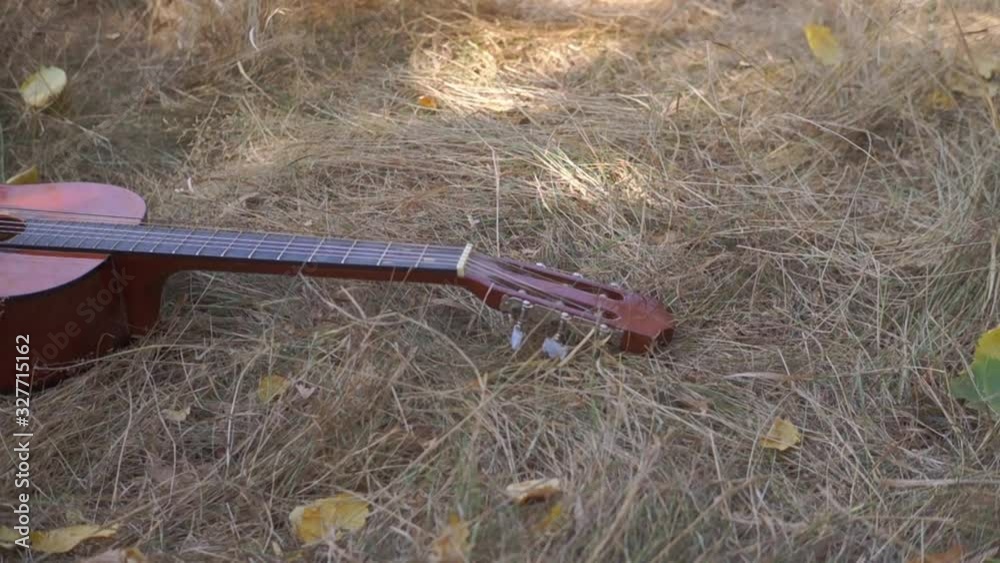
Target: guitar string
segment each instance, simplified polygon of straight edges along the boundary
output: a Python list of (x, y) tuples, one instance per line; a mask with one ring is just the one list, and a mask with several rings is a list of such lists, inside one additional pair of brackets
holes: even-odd
[[(559, 307), (553, 303), (550, 295), (534, 288), (513, 277), (513, 273), (484, 260), (480, 257), (473, 255), (470, 259), (469, 265), (479, 272), (488, 275), (493, 283), (499, 282), (506, 286), (513, 291), (512, 296), (518, 298), (530, 298), (537, 306), (547, 302), (549, 307)], [(577, 317), (584, 318), (589, 321), (600, 322), (597, 315), (593, 314), (590, 306), (571, 298), (562, 301), (561, 306), (571, 309), (570, 314)], [(508, 268), (515, 268), (528, 275), (538, 275), (515, 263), (508, 263), (503, 265)], [(310, 262), (299, 262), (308, 267)], [(416, 264), (408, 269), (416, 269)], [(574, 307), (565, 307), (570, 304)], [(387, 268), (393, 267), (387, 264)]]
[[(249, 250), (258, 252), (301, 253), (329, 254), (338, 251), (354, 257), (366, 257), (383, 256), (388, 259), (399, 259), (420, 256), (431, 258), (459, 258), (465, 247), (326, 237), (315, 235), (285, 235), (291, 239), (286, 241), (266, 240), (272, 236), (280, 236), (276, 233), (252, 231), (222, 231), (211, 233), (164, 232), (146, 228), (142, 225), (130, 225), (118, 227), (92, 226), (82, 223), (41, 226), (36, 223), (27, 223), (27, 229), (0, 226), (0, 234), (23, 235), (27, 237), (40, 236), (50, 236), (67, 239), (65, 243), (52, 247), (80, 250), (84, 248), (71, 246), (72, 241), (94, 239), (141, 244), (191, 246), (202, 244), (201, 250), (224, 247), (226, 252), (234, 250)], [(316, 242), (296, 242), (294, 238), (314, 238)], [(0, 240), (0, 247), (6, 243), (10, 246), (18, 245), (11, 237), (10, 242)], [(128, 248), (114, 248), (114, 251), (136, 251)], [(36, 242), (33, 246), (48, 246)], [(233, 234), (233, 238), (227, 238), (226, 234)], [(260, 235), (259, 239), (247, 238)], [(378, 244), (378, 249), (369, 247)]]
[[(167, 244), (180, 241), (178, 246), (185, 246), (191, 241), (192, 245), (205, 241), (229, 248), (244, 250), (252, 248), (272, 252), (297, 248), (301, 248), (303, 252), (317, 250), (315, 254), (320, 255), (316, 245), (307, 243), (295, 244), (288, 244), (293, 241), (272, 241), (258, 240), (252, 240), (238, 243), (237, 239), (217, 239), (210, 236), (189, 236), (182, 233), (157, 233), (163, 237), (159, 239), (146, 239), (147, 234), (142, 231), (134, 232), (123, 232), (115, 228), (103, 229), (101, 225), (91, 226), (87, 224), (78, 224), (70, 226), (77, 231), (77, 238), (83, 240), (99, 234), (106, 238), (111, 234), (125, 235), (116, 237), (117, 241), (132, 242), (142, 242), (156, 245)], [(405, 243), (370, 241), (353, 241), (349, 239), (335, 239), (338, 243), (355, 242), (367, 244), (385, 244), (390, 247), (390, 251), (396, 252), (403, 256), (424, 254), (425, 247), (432, 246), (415, 243)], [(45, 234), (50, 234), (72, 240), (73, 236), (66, 236), (69, 229), (64, 226), (53, 228), (40, 227), (36, 225), (31, 227), (30, 231), (16, 228), (12, 229), (6, 229), (6, 232), (17, 235), (38, 236)], [(444, 253), (437, 256), (449, 256), (453, 253), (464, 251), (464, 247), (451, 247), (439, 246), (433, 251)], [(360, 256), (370, 256), (386, 254), (386, 248), (380, 248), (372, 251), (363, 250), (358, 253), (350, 253)], [(76, 247), (37, 245), (44, 247), (71, 250), (84, 250)], [(113, 250), (109, 249), (102, 252), (132, 252), (143, 253), (145, 252), (117, 248)], [(392, 250), (391, 244), (405, 245), (409, 248)], [(516, 267), (526, 273), (531, 273), (513, 263), (508, 266)], [(129, 227), (142, 228), (142, 225), (130, 225)], [(0, 233), (5, 232), (5, 228), (0, 227)], [(251, 233), (268, 235), (271, 233)], [(89, 236), (79, 235), (83, 232)], [(334, 243), (327, 240), (325, 244)], [(103, 251), (99, 249), (93, 249), (97, 252)], [(219, 256), (205, 256), (209, 258)]]
[[(211, 228), (202, 227), (194, 229), (201, 232), (195, 233), (180, 231), (162, 231), (158, 228), (177, 229), (177, 227), (151, 227), (145, 224), (117, 225), (84, 222), (68, 223), (23, 223), (27, 227), (23, 228), (13, 222), (0, 219), (0, 233), (32, 235), (39, 231), (60, 236), (81, 234), (109, 236), (116, 233), (120, 235), (132, 236), (136, 235), (149, 236), (155, 235), (163, 238), (150, 238), (149, 242), (169, 242), (177, 238), (192, 242), (219, 242), (226, 244), (233, 242), (254, 246), (260, 241), (262, 249), (273, 247), (283, 249), (287, 243), (289, 249), (299, 248), (312, 250), (316, 245), (307, 242), (295, 243), (294, 238), (312, 238), (323, 241), (327, 244), (344, 243), (355, 243), (398, 245), (397, 250), (411, 249), (417, 252), (423, 251), (426, 246), (429, 250), (450, 252), (461, 251), (464, 247), (444, 245), (426, 245), (419, 243), (410, 243), (342, 238), (310, 234), (279, 233), (263, 231), (243, 231), (220, 229), (210, 232)], [(285, 236), (292, 240), (279, 241), (264, 239), (273, 236)], [(260, 240), (246, 238), (250, 236), (262, 236)], [(228, 234), (233, 234), (234, 238), (223, 238)], [(384, 248), (379, 248), (375, 253), (383, 252)]]
[[(272, 242), (264, 239), (269, 236), (277, 235), (293, 237), (290, 241), (274, 241), (271, 251), (276, 251), (280, 248), (282, 254), (297, 248), (312, 250), (313, 255), (319, 254), (319, 248), (328, 241), (320, 239), (320, 245), (313, 245), (308, 243), (294, 244), (294, 237), (308, 236), (319, 239), (319, 236), (288, 233), (241, 231), (230, 229), (218, 229), (211, 234), (199, 235), (181, 232), (177, 233), (169, 232), (165, 233), (151, 230), (145, 232), (139, 231), (138, 242), (148, 242), (156, 245), (169, 244), (171, 238), (181, 241), (178, 247), (188, 243), (196, 244), (205, 240), (202, 249), (209, 248), (209, 244), (217, 241), (218, 234), (231, 233), (238, 238), (233, 240), (223, 239), (218, 241), (220, 245), (225, 243), (227, 249), (247, 249), (252, 247), (256, 251), (269, 251)], [(436, 249), (430, 250), (430, 245), (344, 239), (336, 239), (330, 242), (345, 242), (349, 240), (354, 243), (375, 244), (386, 244), (386, 248), (369, 251), (361, 250), (354, 254), (359, 257), (379, 255), (384, 258), (389, 255), (392, 244), (408, 245), (412, 250), (400, 249), (392, 250), (393, 258), (403, 259), (419, 252), (419, 257), (427, 256), (429, 250), (432, 257), (452, 257), (451, 253), (465, 249), (461, 247), (443, 247), (438, 244)], [(537, 293), (510, 275), (513, 273), (483, 262), (477, 257), (472, 257), (470, 264), (475, 263), (477, 269), (487, 274), (492, 274), (495, 280), (504, 282), (509, 287), (520, 293), (528, 292)], [(83, 222), (74, 224), (71, 228), (85, 232), (105, 235), (115, 233), (121, 234), (121, 229), (151, 227), (150, 223), (137, 224), (118, 223), (113, 225), (89, 224)], [(88, 214), (43, 210), (28, 210), (42, 214), (69, 216), (100, 216), (95, 214)], [(242, 235), (264, 235), (263, 239), (237, 243), (237, 239)], [(65, 238), (70, 229), (60, 224), (54, 233)], [(537, 275), (514, 263), (504, 265), (530, 275)], [(9, 228), (7, 232), (17, 235), (28, 232), (18, 228)], [(144, 241), (149, 232), (159, 235), (160, 239)], [(586, 303), (574, 302), (577, 307), (584, 311), (590, 307)], [(534, 297), (541, 300), (549, 300), (548, 296), (539, 294)], [(178, 225), (162, 225), (166, 229), (179, 229)], [(33, 231), (45, 230), (34, 225)], [(134, 240), (124, 236), (126, 243)], [(125, 218), (108, 215), (102, 217)], [(303, 264), (308, 265), (311, 261), (307, 259)], [(205, 227), (191, 227), (200, 230)]]
[[(8, 210), (60, 217), (82, 217), (112, 219), (120, 222), (105, 226), (105, 230), (99, 225), (95, 227), (74, 225), (77, 234), (81, 232), (105, 235), (99, 241), (114, 233), (121, 234), (120, 228), (147, 228), (145, 232), (140, 231), (135, 245), (141, 244), (149, 233), (155, 233), (159, 239), (147, 241), (158, 245), (179, 240), (178, 249), (188, 243), (194, 244), (203, 243), (199, 253), (216, 242), (220, 245), (228, 243), (222, 254), (234, 249), (244, 249), (253, 248), (248, 258), (256, 252), (281, 249), (278, 258), (290, 250), (294, 252), (298, 250), (313, 252), (302, 264), (308, 265), (313, 257), (318, 254), (323, 246), (332, 244), (339, 248), (338, 243), (348, 241), (352, 243), (342, 259), (346, 259), (357, 244), (386, 244), (384, 249), (370, 251), (361, 249), (354, 253), (357, 258), (380, 255), (380, 262), (389, 254), (392, 244), (418, 246), (409, 253), (406, 248), (392, 250), (392, 258), (403, 259), (419, 252), (416, 266), (426, 257), (449, 258), (455, 251), (464, 251), (463, 247), (448, 247), (444, 245), (424, 245), (417, 243), (398, 243), (368, 240), (336, 238), (328, 242), (328, 236), (283, 232), (266, 232), (219, 228), (210, 233), (161, 233), (154, 228), (202, 230), (207, 228), (197, 225), (172, 224), (144, 221), (140, 224), (131, 223), (135, 219), (107, 214), (93, 214), (24, 208), (0, 207), (0, 211)], [(514, 289), (521, 298), (528, 297), (527, 293), (541, 293), (511, 277), (511, 273), (473, 255), (469, 260), (469, 265)], [(589, 311), (590, 307), (580, 303), (571, 303), (581, 310), (573, 315), (579, 317), (591, 316), (590, 321), (598, 322), (603, 321)], [(318, 244), (296, 243), (294, 237), (309, 237), (320, 239)], [(16, 235), (24, 233), (27, 229), (9, 228), (0, 228), (0, 232)], [(63, 227), (54, 230), (54, 234), (72, 240), (66, 233), (71, 229)], [(268, 236), (284, 236), (293, 238), (287, 241), (267, 241)], [(248, 235), (252, 236), (263, 235), (260, 240), (251, 240), (244, 243), (238, 239)], [(515, 263), (505, 265), (529, 274), (534, 274)], [(535, 295), (536, 305), (540, 301), (550, 301), (547, 295)], [(234, 234), (234, 240), (218, 239), (219, 235)], [(569, 304), (563, 301), (563, 307)], [(32, 230), (39, 230), (37, 226)]]
[[(120, 215), (80, 212), (27, 207), (9, 206), (0, 205), (0, 216), (6, 213), (16, 219), (19, 214), (26, 213), (42, 217), (47, 216), (87, 219), (80, 222), (99, 223), (110, 223), (126, 225), (135, 224), (140, 218)], [(190, 223), (169, 223), (157, 220), (142, 220), (141, 224), (155, 227), (198, 228), (205, 228), (205, 225)], [(273, 232), (276, 234), (293, 235), (297, 234), (301, 235), (306, 233), (280, 232)], [(225, 230), (237, 231), (237, 228), (226, 228)]]
[[(464, 247), (415, 243), (404, 243), (369, 240), (336, 238), (313, 234), (301, 234), (282, 232), (245, 231), (220, 228), (211, 233), (200, 234), (147, 231), (157, 233), (161, 238), (147, 241), (156, 245), (173, 242), (170, 238), (181, 239), (179, 246), (183, 246), (189, 242), (193, 244), (203, 243), (203, 249), (216, 242), (218, 236), (227, 233), (234, 234), (237, 238), (231, 240), (224, 238), (218, 241), (220, 245), (225, 244), (227, 249), (236, 249), (243, 250), (251, 248), (261, 251), (276, 251), (280, 253), (291, 251), (311, 252), (318, 256), (320, 248), (327, 244), (339, 249), (340, 243), (352, 242), (351, 249), (359, 243), (380, 245), (385, 244), (385, 248), (370, 250), (361, 249), (357, 251), (345, 253), (345, 257), (352, 254), (357, 257), (387, 256), (390, 251), (393, 256), (402, 259), (407, 258), (414, 254), (436, 258), (451, 258), (452, 253), (464, 251)], [(112, 225), (104, 225), (97, 223), (82, 222), (74, 225), (77, 230), (107, 226), (110, 232), (117, 232), (121, 228), (163, 227), (168, 229), (189, 228), (197, 230), (208, 230), (203, 226), (144, 222), (140, 224), (120, 223)], [(99, 217), (130, 221), (136, 219), (106, 214), (98, 214), (31, 208), (0, 206), (0, 211), (5, 209), (44, 215), (54, 215), (64, 217)], [(318, 245), (307, 243), (295, 243), (294, 237), (310, 237), (321, 240)], [(266, 241), (267, 236), (293, 236), (291, 241)], [(261, 240), (238, 241), (238, 237), (247, 235), (264, 235)], [(507, 267), (513, 267), (525, 274), (536, 275), (515, 263), (509, 263)], [(55, 234), (63, 237), (69, 229), (62, 227)], [(146, 235), (140, 231), (139, 242), (143, 242)], [(393, 244), (407, 247), (391, 249)], [(494, 270), (496, 274), (504, 275), (503, 270)], [(7, 232), (17, 231), (21, 231), (15, 228)], [(506, 281), (516, 282), (512, 278)], [(308, 259), (303, 264), (310, 263)]]
[[(531, 291), (531, 288), (511, 276), (511, 272), (505, 270), (492, 265), (476, 257), (474, 261), (479, 271), (492, 275), (493, 279), (502, 282), (510, 288), (516, 291), (520, 290)], [(535, 274), (514, 263), (504, 265), (509, 268), (513, 267), (529, 275)], [(370, 256), (385, 254), (384, 250), (369, 253)], [(136, 237), (123, 237), (126, 242), (131, 242)], [(534, 297), (541, 299), (548, 299), (545, 295), (539, 294)], [(309, 265), (310, 261), (294, 261), (300, 262), (305, 265)], [(416, 250), (403, 254), (416, 254)], [(410, 256), (400, 256), (401, 259)], [(248, 244), (244, 249), (251, 247)], [(207, 259), (215, 256), (206, 256)], [(36, 227), (35, 230), (41, 230)], [(123, 248), (122, 252), (126, 252)]]
[[(78, 223), (70, 226), (79, 233), (87, 233), (86, 237), (81, 235), (76, 238), (84, 240), (100, 233), (104, 239), (110, 234), (117, 234), (116, 241), (133, 242), (145, 242), (156, 246), (180, 241), (177, 246), (183, 246), (189, 243), (193, 246), (199, 242), (211, 243), (220, 245), (225, 245), (226, 249), (246, 249), (253, 248), (257, 250), (282, 253), (292, 249), (300, 249), (304, 252), (311, 251), (313, 255), (321, 255), (318, 247), (335, 242), (313, 237), (321, 241), (319, 245), (309, 243), (291, 244), (295, 241), (283, 241), (249, 240), (244, 243), (235, 239), (217, 239), (214, 232), (208, 236), (193, 236), (189, 233), (157, 233), (161, 238), (147, 240), (148, 232), (139, 231), (125, 232), (115, 228), (104, 229), (98, 224), (93, 225)], [(432, 251), (429, 245), (410, 243), (367, 241), (344, 239), (334, 239), (339, 243), (353, 242), (357, 243), (387, 245), (385, 247), (369, 251), (363, 250), (355, 255), (362, 256), (387, 255), (392, 251), (398, 258), (407, 257), (415, 254), (420, 256)], [(48, 229), (33, 224), (31, 231), (14, 228), (6, 231), (16, 235), (37, 236), (52, 234), (72, 241), (73, 236), (67, 236), (71, 229), (61, 224)], [(453, 247), (437, 246), (432, 252), (444, 253), (437, 256), (449, 256), (453, 253), (464, 251), (464, 247)], [(36, 246), (72, 250), (83, 250), (82, 248), (40, 244)], [(145, 252), (131, 249), (115, 249), (106, 249), (106, 252)], [(393, 244), (406, 245), (407, 248), (390, 249)], [(531, 273), (513, 263), (508, 265), (515, 267), (525, 273)], [(266, 237), (271, 233), (242, 233), (245, 234), (260, 234)], [(142, 228), (142, 225), (131, 225), (127, 227)], [(101, 252), (102, 248), (93, 250)]]
[[(293, 245), (288, 241), (283, 242), (276, 241), (271, 249), (264, 243), (269, 241), (249, 241), (245, 244), (237, 244), (233, 241), (228, 241), (224, 239), (217, 244), (220, 245), (226, 244), (226, 252), (232, 249), (246, 250), (252, 247), (258, 251), (269, 251), (276, 252), (281, 249), (279, 255), (298, 246), (305, 252), (311, 250), (310, 258), (316, 256), (322, 256), (326, 253), (320, 253), (315, 245), (304, 243), (300, 245)], [(457, 258), (453, 253), (463, 251), (463, 247), (439, 248), (429, 253), (423, 245), (415, 245), (408, 243), (394, 243), (398, 244), (410, 244), (410, 249), (406, 250), (400, 249), (395, 250), (389, 261), (400, 260), (412, 258), (416, 255), (418, 265), (422, 262), (422, 258), (427, 256), (443, 258)], [(486, 264), (480, 263), (479, 265), (485, 273), (492, 274), (516, 290), (525, 289), (523, 284), (510, 276), (509, 272), (499, 268), (492, 267)], [(204, 237), (189, 236), (182, 233), (160, 233), (167, 242), (151, 240), (147, 241), (156, 245), (165, 244), (179, 240), (183, 243), (178, 246), (191, 242), (196, 243), (207, 239)], [(390, 255), (385, 247), (377, 250), (354, 252), (355, 256), (362, 257), (373, 257), (378, 254), (382, 258)], [(92, 229), (88, 232), (102, 233), (116, 233), (121, 234), (121, 232), (114, 228), (107, 230), (100, 229), (101, 225), (96, 225), (97, 229)], [(134, 235), (117, 238), (125, 242), (140, 241), (144, 241), (145, 235), (139, 236), (138, 241)], [(505, 264), (509, 268), (513, 267), (525, 274), (536, 275), (515, 263)], [(211, 239), (212, 247), (207, 242), (202, 248), (216, 248), (215, 239)], [(55, 234), (66, 237), (66, 229), (59, 228)], [(87, 224), (76, 224), (75, 226), (86, 229), (92, 227)], [(35, 226), (32, 231), (44, 231), (44, 228)], [(308, 265), (310, 260), (296, 261)], [(35, 232), (29, 233), (25, 230), (25, 234), (36, 236)], [(383, 244), (373, 241), (369, 241), (374, 244)], [(387, 247), (391, 247), (392, 243), (388, 243)], [(351, 253), (345, 253), (345, 258)], [(122, 251), (133, 251), (122, 249)], [(208, 258), (216, 256), (205, 256)]]
[[(254, 231), (219, 228), (210, 233), (204, 232), (213, 228), (204, 226), (143, 223), (120, 223), (112, 224), (84, 221), (79, 221), (68, 227), (60, 228), (59, 232), (50, 234), (62, 235), (86, 232), (100, 235), (105, 233), (93, 229), (107, 228), (109, 233), (129, 228), (140, 229), (148, 229), (148, 233), (167, 238), (150, 238), (148, 242), (174, 242), (168, 237), (179, 237), (193, 243), (218, 241), (227, 246), (231, 239), (218, 237), (230, 234), (245, 238), (232, 246), (233, 249), (254, 248), (261, 250), (296, 250), (311, 251), (316, 247), (309, 243), (297, 243), (284, 246), (290, 241), (272, 241), (264, 239), (271, 236), (325, 238), (325, 244), (350, 243), (374, 244), (391, 246), (397, 244), (397, 249), (392, 249), (393, 254), (409, 249), (416, 253), (421, 253), (427, 250), (429, 257), (446, 258), (454, 252), (462, 253), (464, 247), (445, 245), (438, 245), (343, 238), (311, 234), (267, 231)], [(136, 221), (118, 216), (24, 209), (30, 211), (69, 217), (102, 217)], [(14, 234), (22, 229), (15, 227), (2, 228), (5, 224), (9, 225), (11, 221), (4, 221), (0, 214), (0, 233)], [(372, 250), (359, 248), (353, 255), (367, 256), (381, 254), (385, 248)], [(187, 229), (203, 231), (203, 235), (182, 232), (165, 232), (155, 230), (160, 228), (171, 229)], [(253, 239), (245, 240), (247, 236), (263, 235), (259, 241)], [(5, 209), (13, 209), (0, 207), (0, 212)]]

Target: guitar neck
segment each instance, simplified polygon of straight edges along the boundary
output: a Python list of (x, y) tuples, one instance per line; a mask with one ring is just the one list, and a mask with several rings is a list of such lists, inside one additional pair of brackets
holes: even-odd
[(284, 269), (330, 276), (362, 271), (370, 278), (396, 279), (401, 274), (420, 274), (459, 277), (470, 250), (466, 247), (373, 241), (300, 235), (228, 230), (44, 220), (33, 220), (24, 223), (24, 231), (0, 244), (0, 248), (86, 254), (106, 254), (181, 264), (183, 269), (200, 269), (271, 273)]

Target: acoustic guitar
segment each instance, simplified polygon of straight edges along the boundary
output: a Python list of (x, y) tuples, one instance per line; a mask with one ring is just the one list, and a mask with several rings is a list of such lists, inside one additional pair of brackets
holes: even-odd
[(525, 341), (527, 323), (554, 321), (556, 331), (542, 342), (542, 351), (550, 357), (565, 357), (572, 334), (601, 339), (625, 352), (642, 353), (670, 341), (675, 322), (660, 302), (625, 290), (614, 284), (605, 285), (539, 265), (476, 253), (471, 246), (441, 246), (404, 242), (383, 242), (287, 233), (255, 232), (146, 223), (146, 202), (138, 195), (122, 187), (92, 183), (69, 182), (16, 186), (0, 185), (0, 391), (9, 392), (26, 385), (47, 384), (77, 372), (74, 365), (99, 356), (152, 329), (158, 320), (164, 283), (174, 272), (196, 270), (314, 276), (366, 280), (461, 285), (491, 307), (509, 314), (514, 325), (509, 344), (517, 350)]

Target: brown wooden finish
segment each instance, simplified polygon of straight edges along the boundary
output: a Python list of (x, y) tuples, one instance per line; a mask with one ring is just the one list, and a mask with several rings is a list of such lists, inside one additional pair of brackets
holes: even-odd
[[(120, 187), (88, 183), (62, 183), (21, 186), (0, 186), (0, 309), (0, 392), (11, 392), (16, 386), (15, 337), (29, 334), (32, 353), (32, 385), (50, 383), (71, 374), (81, 361), (99, 356), (154, 328), (159, 315), (163, 285), (171, 275), (183, 270), (204, 270), (462, 285), (496, 309), (506, 297), (526, 298), (541, 307), (622, 331), (621, 349), (632, 352), (649, 351), (656, 341), (668, 342), (673, 332), (673, 320), (660, 303), (651, 299), (541, 267), (472, 253), (462, 275), (456, 267), (404, 268), (381, 266), (381, 257), (377, 263), (344, 265), (347, 254), (338, 262), (307, 262), (293, 267), (276, 259), (238, 259), (213, 258), (190, 252), (185, 255), (156, 254), (114, 250), (111, 255), (93, 250), (112, 246), (97, 246), (65, 252), (31, 248), (3, 249), (4, 240), (14, 242), (10, 225), (19, 224), (18, 210), (44, 211), (91, 217), (85, 224), (109, 224), (140, 225), (146, 214), (145, 202), (137, 195)], [(414, 263), (422, 264), (423, 253)]]
[(545, 298), (531, 297), (534, 304), (558, 313), (565, 313), (576, 319), (581, 319), (622, 331), (621, 350), (633, 353), (646, 353), (671, 341), (674, 330), (673, 316), (656, 300), (609, 285), (598, 283), (537, 265), (500, 258), (478, 256), (478, 260), (473, 259), (469, 275), (463, 282), (491, 307), (498, 308), (505, 297), (522, 298), (521, 290), (525, 289), (544, 294)]

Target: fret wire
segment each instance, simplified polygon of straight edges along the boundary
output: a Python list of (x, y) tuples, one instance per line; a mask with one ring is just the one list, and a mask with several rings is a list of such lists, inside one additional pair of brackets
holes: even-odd
[(377, 267), (381, 266), (382, 262), (392, 245), (392, 243), (391, 242), (386, 245), (385, 249), (382, 254), (378, 260), (376, 264), (376, 268)]
[(196, 251), (195, 256), (196, 257), (200, 256), (201, 253), (209, 243), (214, 241), (215, 237), (221, 229), (217, 227), (212, 234), (207, 236), (205, 241), (200, 248)]
[(352, 244), (350, 248), (349, 248), (340, 262), (340, 264), (345, 264), (347, 259), (351, 252), (358, 243), (359, 242), (356, 238)]
[[(108, 236), (108, 233), (107, 233), (103, 233), (97, 240), (94, 244), (95, 247), (99, 247), (100, 243)], [(108, 229), (108, 232), (114, 231), (113, 230), (113, 229)]]
[[(75, 238), (71, 237), (61, 246), (72, 248), (80, 248), (80, 245), (87, 240), (86, 236), (80, 236)], [(75, 242), (77, 244), (72, 244)]]
[[(33, 237), (37, 239), (42, 237), (42, 233), (36, 234), (29, 234), (29, 230), (27, 227), (24, 232), (18, 234), (15, 238), (19, 239), (23, 236), (27, 237), (18, 241), (19, 243), (28, 245), (33, 244), (37, 244), (37, 240), (33, 243), (29, 243), (28, 240)], [(14, 238), (9, 241), (13, 242)]]
[(116, 248), (119, 243), (123, 242), (123, 241), (122, 237), (118, 236), (115, 241), (111, 248), (110, 247), (109, 252), (113, 252)]
[(230, 250), (233, 245), (239, 238), (242, 235), (243, 231), (238, 231), (236, 235), (230, 241), (228, 246), (221, 253), (220, 257), (225, 257), (226, 253)]
[(423, 259), (423, 258), (430, 246), (429, 244), (425, 244), (423, 248), (414, 265), (414, 268), (419, 268), (420, 264)]
[(284, 254), (288, 249), (297, 236), (293, 235), (292, 237), (285, 246), (279, 254), (275, 260), (277, 261), (281, 261), (281, 259)]
[[(62, 229), (53, 234), (55, 237), (60, 237), (62, 232), (66, 231), (68, 229), (72, 226), (72, 223), (64, 223), (60, 221), (56, 221), (56, 225), (60, 225), (60, 224), (64, 225)], [(61, 244), (55, 244), (56, 239), (54, 237), (52, 246), (57, 247), (64, 246)]]
[(253, 258), (254, 253), (258, 250), (260, 246), (266, 239), (268, 235), (266, 233), (261, 239), (257, 241), (257, 245), (252, 249), (248, 257), (246, 258), (249, 260)]
[(150, 231), (148, 230), (144, 230), (146, 231), (142, 231), (140, 236), (138, 240), (130, 247), (129, 252), (133, 252), (137, 246), (143, 242), (143, 241), (148, 235)]
[(193, 230), (189, 230), (187, 234), (175, 248), (170, 254), (175, 255), (179, 249), (183, 246), (186, 241), (191, 238), (192, 234), (193, 234)]
[(316, 246), (305, 262), (306, 264), (310, 263), (317, 253), (322, 246), (324, 245), (327, 238), (325, 235)]
[[(162, 244), (163, 240), (157, 240), (157, 242), (153, 244), (155, 245), (150, 249), (149, 253), (151, 254), (155, 254), (157, 249), (160, 244)], [(167, 227), (167, 233), (169, 236), (169, 233), (173, 231), (173, 227)]]

